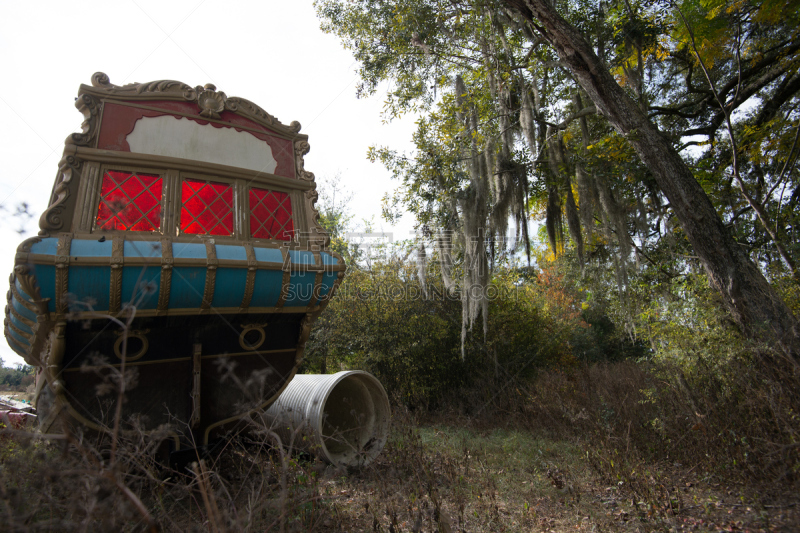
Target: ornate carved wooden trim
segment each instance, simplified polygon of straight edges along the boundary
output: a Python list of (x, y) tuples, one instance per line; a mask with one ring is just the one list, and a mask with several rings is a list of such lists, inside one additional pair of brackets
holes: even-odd
[(77, 230), (87, 233), (91, 232), (94, 222), (99, 201), (100, 191), (100, 164), (97, 162), (90, 162), (84, 165), (77, 197), (81, 200), (80, 208), (77, 209)]
[(41, 357), (44, 352), (44, 346), (46, 346), (48, 335), (47, 333), (52, 330), (53, 326), (52, 322), (45, 320), (40, 320), (34, 329), (34, 336), (29, 353), (25, 359), (28, 364), (32, 366), (41, 366), (42, 364)]
[(296, 175), (298, 179), (313, 182), (315, 177), (314, 174), (304, 169), (304, 157), (310, 150), (310, 144), (305, 140), (298, 140), (294, 142), (295, 159)]
[[(13, 292), (17, 292), (14, 282), (14, 280), (19, 281), (21, 287), (31, 300), (30, 301), (35, 307), (35, 312), (39, 315), (47, 319), (49, 313), (48, 306), (49, 298), (43, 299), (41, 296), (40, 290), (29, 264), (32, 246), (37, 243), (41, 242), (41, 238), (37, 237), (32, 237), (24, 241), (18, 246), (15, 261), (14, 272), (9, 279)], [(19, 301), (27, 301), (20, 294)]]
[(7, 294), (7, 299), (10, 303), (12, 296), (21, 304), (27, 309), (39, 315), (39, 307), (22, 295), (18, 290), (16, 286), (16, 277), (13, 272), (9, 277), (10, 290)]
[(209, 239), (205, 241), (207, 257), (207, 269), (204, 289), (203, 300), (200, 306), (201, 310), (208, 311), (210, 308), (213, 300), (215, 288), (216, 270), (218, 267), (218, 262), (215, 245), (213, 240)]
[(236, 179), (233, 184), (233, 192), (235, 205), (240, 207), (234, 209), (234, 225), (236, 238), (240, 241), (250, 236), (250, 229), (249, 220), (250, 214), (248, 192), (249, 187), (253, 181), (249, 178), (246, 182)]
[(320, 302), (321, 306), (322, 304), (327, 304), (334, 295), (340, 284), (343, 279), (345, 273), (344, 271), (340, 271), (337, 276), (337, 278), (334, 283), (331, 289), (324, 299)]
[(311, 329), (315, 316), (313, 313), (307, 313), (301, 321), (300, 328), (300, 332), (296, 348), (295, 363), (295, 367), (299, 366), (302, 361), (305, 347), (310, 334)]
[(194, 88), (186, 84), (172, 80), (161, 80), (145, 83), (132, 83), (122, 86), (118, 86), (110, 83), (109, 77), (105, 73), (97, 72), (92, 75), (91, 79), (92, 87), (83, 85), (81, 88), (83, 93), (84, 88), (89, 89), (96, 88), (92, 93), (102, 96), (115, 96), (119, 98), (128, 98), (132, 99), (138, 96), (149, 96), (151, 97), (155, 94), (165, 99), (169, 97), (178, 95), (189, 102), (197, 99), (197, 95)]
[(72, 238), (72, 234), (63, 234), (58, 238), (55, 260), (56, 271), (55, 274), (55, 309), (57, 314), (65, 314), (68, 310), (68, 283), (70, 256), (70, 251)]
[[(117, 332), (117, 338), (113, 346), (114, 353), (117, 358), (126, 362), (131, 362), (139, 360), (146, 354), (149, 349), (149, 340), (146, 335), (151, 331), (147, 328), (142, 330), (137, 330), (121, 331)], [(137, 352), (133, 353), (129, 351), (129, 347), (128, 340), (132, 338), (137, 339), (141, 342), (141, 347)]]
[(287, 126), (283, 124), (277, 119), (252, 102), (246, 99), (238, 97), (231, 97), (226, 99), (225, 104), (226, 109), (245, 116), (256, 122), (282, 133), (292, 135), (297, 134), (301, 129), (301, 125), (298, 121), (293, 121)]
[(95, 146), (100, 124), (100, 114), (102, 107), (99, 99), (89, 94), (80, 94), (75, 102), (75, 106), (84, 116), (84, 121), (81, 126), (82, 128), (82, 133), (73, 133), (66, 139), (65, 144), (69, 145), (88, 146)]
[(20, 353), (27, 362), (28, 349), (23, 346), (16, 338), (11, 335), (11, 331), (8, 326), (8, 321), (7, 318), (4, 322), (4, 336), (8, 344), (15, 352)]
[[(36, 323), (28, 318), (25, 317), (18, 313), (18, 311), (11, 305), (9, 305), (7, 311), (16, 319), (33, 329), (36, 325)], [(27, 333), (24, 337), (28, 337)]]
[(254, 291), (255, 279), (257, 268), (257, 262), (252, 244), (248, 243), (243, 243), (246, 252), (248, 269), (245, 287), (245, 290), (240, 308), (240, 312), (246, 312), (250, 305)]
[(65, 220), (64, 218), (67, 201), (70, 197), (71, 184), (76, 175), (80, 174), (81, 161), (75, 155), (74, 146), (67, 145), (59, 165), (56, 181), (48, 208), (42, 214), (39, 221), (40, 229), (39, 235), (45, 235), (49, 232), (60, 231), (64, 229), (70, 229), (64, 227)]
[(61, 365), (66, 345), (65, 340), (66, 322), (62, 320), (56, 323), (49, 344), (49, 352), (46, 356), (45, 366), (45, 371), (48, 375), (48, 381), (58, 400), (66, 403), (63, 397), (65, 391), (63, 382), (61, 379)]
[[(23, 291), (31, 298), (30, 302), (35, 306), (35, 312), (39, 315), (47, 318), (49, 313), (48, 308), (48, 303), (51, 298), (41, 298), (39, 287), (29, 265), (25, 264), (19, 264), (14, 267), (14, 273), (12, 276), (18, 280)], [(18, 292), (12, 280), (11, 285), (14, 294)], [(28, 301), (19, 294), (20, 301), (26, 302)]]
[(180, 172), (174, 169), (169, 169), (162, 175), (162, 185), (163, 189), (162, 194), (161, 232), (168, 237), (174, 236), (177, 231), (178, 222), (176, 219), (176, 205), (180, 203), (180, 198), (175, 194), (180, 192), (181, 187), (180, 180)]
[(16, 326), (10, 321), (6, 321), (4, 325), (8, 328), (16, 333), (20, 336), (27, 339), (30, 344), (32, 335), (23, 331)]
[(275, 307), (279, 309), (283, 308), (289, 293), (291, 273), (291, 257), (289, 253), (288, 246), (283, 246), (280, 248), (283, 258), (282, 269), (283, 273), (281, 291), (280, 297)]
[(31, 252), (32, 246), (41, 242), (42, 240), (40, 237), (36, 236), (35, 237), (31, 237), (23, 241), (17, 248), (17, 253), (15, 257), (15, 265), (24, 264), (28, 263), (28, 256)]
[(50, 335), (48, 346), (44, 368), (45, 377), (55, 396), (54, 404), (50, 416), (53, 418), (41, 427), (48, 428), (64, 409), (69, 408), (69, 403), (65, 396), (66, 388), (62, 376), (62, 363), (66, 345), (65, 335), (66, 327), (66, 322), (62, 320), (56, 323), (53, 331)]
[(162, 255), (160, 279), (159, 300), (158, 299), (157, 310), (159, 315), (164, 315), (168, 309), (171, 285), (172, 270), (174, 261), (173, 255), (172, 242), (168, 237), (161, 240)]
[(110, 264), (111, 270), (109, 304), (109, 313), (116, 313), (121, 309), (122, 289), (122, 269), (124, 262), (124, 238), (120, 235), (115, 235), (112, 240), (112, 255)]
[(82, 85), (79, 94), (87, 96), (91, 95), (98, 98), (106, 98), (123, 99), (131, 101), (142, 100), (175, 100), (198, 103), (198, 115), (212, 119), (219, 119), (222, 112), (226, 110), (236, 113), (290, 138), (297, 137), (301, 127), (300, 122), (294, 121), (287, 126), (283, 124), (273, 116), (251, 101), (237, 97), (228, 97), (223, 91), (217, 91), (213, 84), (193, 87), (175, 80), (159, 80), (146, 83), (133, 83), (122, 86), (113, 85), (106, 74), (97, 71), (92, 77), (92, 86)]
[(319, 251), (312, 251), (315, 259), (315, 268), (318, 269), (315, 276), (314, 285), (311, 298), (310, 299), (307, 308), (309, 311), (316, 306), (320, 299), (319, 296), (321, 289), (322, 280), (324, 272), (324, 267), (321, 255)]
[(314, 188), (305, 191), (306, 218), (308, 231), (304, 235), (307, 239), (307, 246), (311, 249), (315, 249), (320, 250), (328, 248), (330, 241), (330, 237), (319, 221), (320, 215), (315, 205), (318, 200), (318, 193), (315, 185)]
[[(39, 355), (47, 338), (47, 333), (52, 326), (49, 320), (50, 315), (48, 307), (50, 299), (41, 297), (40, 289), (29, 263), (32, 245), (42, 241), (38, 236), (24, 240), (17, 248), (14, 271), (10, 277), (10, 289), (8, 296), (9, 304), (6, 308), (6, 314), (13, 317), (30, 328), (33, 333), (31, 337), (30, 347), (26, 349), (14, 340), (14, 343), (26, 352), (23, 356), (27, 364), (35, 365), (41, 364)], [(19, 314), (10, 302), (12, 296), (29, 310), (33, 310), (39, 316), (35, 322)], [(23, 296), (16, 286), (17, 280), (27, 297)]]

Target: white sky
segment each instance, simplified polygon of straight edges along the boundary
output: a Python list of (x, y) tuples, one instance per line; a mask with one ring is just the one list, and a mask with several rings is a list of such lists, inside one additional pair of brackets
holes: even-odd
[[(80, 83), (89, 84), (93, 72), (104, 71), (115, 85), (172, 78), (193, 86), (213, 83), (221, 92), (251, 100), (285, 124), (298, 120), (312, 147), (304, 168), (316, 174), (318, 182), (339, 173), (344, 186), (355, 193), (351, 208), (358, 219), (374, 217), (375, 230), (393, 232), (395, 240), (409, 237), (414, 223), (407, 215), (394, 229), (380, 218), (380, 198), (397, 186), (382, 166), (365, 161), (368, 145), (386, 145), (409, 151), (413, 118), (384, 125), (381, 118), (382, 96), (359, 101), (355, 97), (357, 63), (333, 35), (322, 34), (310, 0), (279, 1), (275, 0), (230, 1), (208, 0), (37, 1), (1, 0), (0, 29), (0, 156), (4, 162), (0, 182), (0, 203), (8, 208), (27, 201), (37, 217), (28, 224), (26, 237), (38, 232), (37, 218), (46, 206), (67, 135), (80, 129), (82, 116), (73, 106)], [(19, 224), (0, 212), (0, 272), (3, 285), (12, 271), (15, 248), (22, 239), (15, 231)], [(7, 366), (23, 362), (1, 339), (0, 356)]]

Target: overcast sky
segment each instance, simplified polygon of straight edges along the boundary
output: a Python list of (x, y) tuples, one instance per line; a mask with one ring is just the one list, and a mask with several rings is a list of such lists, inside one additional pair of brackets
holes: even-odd
[[(80, 83), (89, 84), (93, 72), (104, 71), (115, 85), (172, 78), (193, 86), (213, 83), (219, 91), (251, 100), (285, 124), (298, 120), (312, 147), (304, 166), (321, 180), (340, 174), (342, 184), (355, 194), (352, 209), (358, 219), (374, 217), (376, 229), (393, 232), (396, 239), (409, 238), (414, 222), (407, 216), (394, 228), (380, 219), (380, 198), (397, 186), (382, 166), (365, 161), (368, 145), (387, 145), (409, 151), (414, 119), (384, 124), (381, 117), (382, 96), (361, 100), (355, 99), (356, 62), (334, 36), (322, 33), (310, 0), (223, 1), (218, 0), (162, 1), (151, 0), (22, 2), (3, 0), (0, 22), (0, 124), (0, 155), (4, 164), (0, 180), (0, 203), (8, 209), (27, 201), (37, 217), (26, 225), (28, 237), (39, 231), (36, 220), (46, 206), (66, 137), (81, 128), (82, 116), (73, 106)], [(12, 270), (15, 248), (23, 238), (14, 230), (20, 225), (5, 212), (0, 214), (0, 273), (4, 284)], [(6, 366), (23, 362), (2, 339), (0, 354)]]

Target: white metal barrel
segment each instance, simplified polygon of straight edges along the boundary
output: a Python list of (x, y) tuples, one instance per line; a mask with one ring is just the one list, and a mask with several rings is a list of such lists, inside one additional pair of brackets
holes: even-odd
[(294, 447), (314, 454), (332, 464), (344, 466), (365, 466), (379, 455), (388, 438), (391, 414), (387, 395), (379, 380), (365, 371), (343, 371), (335, 374), (317, 375), (312, 374), (296, 375), (281, 395), (266, 411), (266, 417), (285, 445), (289, 443), (293, 432), (302, 426), (304, 427), (294, 439)]

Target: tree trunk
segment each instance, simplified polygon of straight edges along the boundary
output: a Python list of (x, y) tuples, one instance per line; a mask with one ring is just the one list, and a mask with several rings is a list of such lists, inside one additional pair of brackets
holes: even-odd
[(505, 4), (519, 11), (524, 18), (533, 24), (554, 48), (601, 113), (605, 116), (616, 130), (626, 137), (653, 175), (669, 202), (696, 253), (700, 257), (713, 287), (719, 291), (734, 320), (748, 337), (774, 345), (796, 358), (800, 355), (800, 327), (789, 309), (769, 284), (759, 269), (747, 256), (727, 231), (707, 195), (671, 143), (647, 117), (634, 100), (629, 97), (617, 83), (580, 33), (560, 16), (547, 0), (504, 0)]

